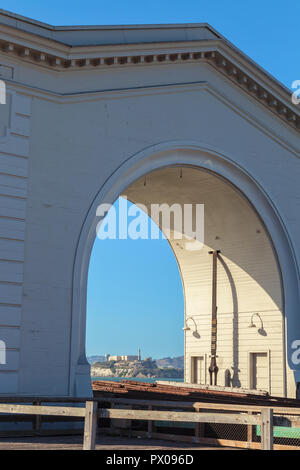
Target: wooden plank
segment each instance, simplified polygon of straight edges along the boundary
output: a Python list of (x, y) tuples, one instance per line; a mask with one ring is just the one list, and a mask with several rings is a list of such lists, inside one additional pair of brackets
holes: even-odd
[[(238, 441), (222, 439), (201, 437), (197, 439), (193, 436), (182, 435), (161, 433), (159, 432), (153, 432), (152, 438), (162, 440), (180, 442), (187, 442), (197, 444), (209, 445), (240, 448), (259, 450), (261, 449), (261, 444), (258, 442), (254, 442), (250, 445), (245, 441)], [(284, 445), (274, 444), (274, 450), (299, 450), (300, 448), (299, 446)], [(147, 432), (143, 431), (133, 431), (133, 437), (147, 437)], [(104, 434), (112, 435), (116, 436), (116, 433), (112, 433), (108, 428), (100, 428), (99, 431)]]
[(85, 416), (84, 437), (83, 446), (83, 450), (95, 450), (97, 429), (98, 405), (96, 402), (90, 401), (86, 401)]
[[(251, 405), (246, 405), (224, 404), (213, 403), (199, 402), (194, 402), (192, 407), (202, 407), (202, 409), (222, 410), (225, 411), (234, 411), (247, 412), (251, 411), (253, 413), (260, 413), (262, 409), (270, 407), (258, 405), (255, 406)], [(289, 415), (300, 416), (300, 408), (296, 408), (292, 407), (291, 408), (279, 407), (272, 407), (273, 411), (273, 414), (282, 415)]]
[[(245, 412), (252, 411), (250, 412), (260, 413), (262, 409), (270, 407), (258, 405), (246, 405), (224, 404), (213, 403), (199, 402), (194, 402), (193, 405), (195, 407), (201, 407), (204, 409), (209, 409), (229, 411), (238, 411)], [(300, 415), (300, 408), (296, 408), (292, 407), (291, 408), (279, 407), (272, 407), (274, 414), (287, 415), (285, 414), (296, 415)]]
[[(86, 401), (98, 401), (100, 400), (94, 399), (90, 399), (89, 397), (81, 398), (73, 398), (61, 396), (56, 397), (38, 396), (20, 396), (15, 395), (13, 396), (0, 396), (0, 403), (7, 404), (11, 403), (15, 404), (24, 403), (32, 403), (36, 401), (43, 403), (60, 403), (58, 402), (67, 403), (81, 403), (85, 407)], [(103, 399), (100, 401), (104, 401)]]
[[(98, 398), (91, 400), (89, 399), (61, 397), (16, 397), (0, 397), (0, 406), (7, 406), (11, 403), (32, 403), (38, 401), (42, 403), (53, 403), (57, 402), (70, 403), (83, 403), (87, 401), (102, 402), (137, 405), (144, 406), (151, 406), (157, 408), (163, 407), (168, 408), (214, 410), (248, 412), (260, 413), (265, 407), (259, 406), (245, 405), (223, 404), (200, 402), (193, 402), (150, 400), (131, 399), (121, 398)], [(273, 410), (273, 414), (278, 415), (278, 420), (285, 417), (295, 423), (295, 425), (299, 426), (300, 408), (287, 408), (275, 407)], [(284, 415), (291, 415), (289, 418)]]
[(225, 424), (260, 424), (260, 416), (252, 416), (239, 414), (203, 413), (194, 413), (162, 411), (134, 410), (112, 409), (99, 409), (98, 415), (102, 418), (119, 419), (145, 420), (184, 422), (222, 423)]
[(99, 402), (105, 402), (112, 403), (127, 404), (145, 406), (161, 407), (174, 408), (182, 408), (193, 409), (195, 404), (196, 403), (192, 401), (188, 402), (189, 401), (181, 402), (183, 401), (151, 400), (132, 399), (126, 398), (118, 398), (105, 397), (101, 398), (95, 398)]
[(262, 450), (273, 450), (273, 411), (271, 408), (267, 408), (262, 410), (261, 415), (261, 446)]
[[(101, 402), (120, 403), (138, 405), (144, 406), (153, 405), (153, 407), (176, 408), (190, 408), (208, 410), (212, 409), (214, 410), (235, 411), (246, 412), (250, 411), (256, 413), (260, 413), (262, 408), (265, 406), (257, 405), (243, 405), (227, 404), (206, 402), (192, 401), (173, 401), (151, 400), (145, 400), (125, 398), (119, 398), (104, 397), (94, 399)], [(283, 415), (287, 414), (296, 415), (300, 415), (300, 408), (293, 407), (289, 408), (285, 407), (273, 407), (273, 413)]]
[(67, 407), (59, 406), (61, 407), (53, 406), (42, 406), (22, 405), (4, 404), (0, 404), (0, 413), (11, 414), (39, 415), (50, 416), (56, 416), (79, 417), (85, 417), (85, 408)]
[[(153, 405), (153, 407), (175, 408), (206, 409), (211, 409), (227, 411), (237, 411), (246, 412), (251, 411), (259, 414), (265, 406), (259, 405), (241, 405), (216, 403), (196, 401), (179, 401), (145, 400), (124, 398), (104, 397), (96, 397), (91, 400), (97, 402), (120, 403), (138, 405), (144, 406)], [(91, 401), (89, 397), (74, 398), (58, 396), (60, 397), (35, 396), (35, 397), (2, 396), (0, 399), (0, 403), (31, 403), (38, 400), (42, 403), (57, 403), (61, 402), (66, 403), (80, 403), (85, 404), (86, 401)], [(300, 407), (272, 407), (274, 415), (289, 415), (300, 416)]]
[[(247, 427), (247, 441), (249, 445), (250, 446), (253, 441), (253, 426), (248, 424)], [(252, 413), (250, 410), (249, 415), (253, 414)]]

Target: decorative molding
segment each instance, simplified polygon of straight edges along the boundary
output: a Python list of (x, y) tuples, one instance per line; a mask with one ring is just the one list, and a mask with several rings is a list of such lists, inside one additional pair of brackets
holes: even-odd
[(75, 69), (80, 70), (93, 69), (97, 68), (102, 69), (114, 67), (126, 66), (135, 67), (133, 66), (155, 65), (171, 63), (186, 63), (204, 61), (212, 66), (225, 75), (232, 81), (278, 116), (288, 124), (296, 129), (300, 129), (300, 115), (296, 113), (293, 105), (289, 106), (259, 83), (252, 77), (214, 48), (214, 50), (207, 51), (180, 52), (160, 53), (156, 54), (150, 53), (140, 54), (98, 57), (94, 57), (90, 58), (85, 56), (73, 58), (67, 53), (64, 57), (42, 52), (33, 48), (21, 46), (4, 40), (0, 40), (0, 51), (10, 55), (16, 56), (26, 61), (61, 71)]

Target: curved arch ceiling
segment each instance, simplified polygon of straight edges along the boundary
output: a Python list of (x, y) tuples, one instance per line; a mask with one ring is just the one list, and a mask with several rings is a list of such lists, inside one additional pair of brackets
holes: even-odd
[[(218, 322), (218, 345), (220, 384), (222, 386), (225, 369), (232, 370), (233, 386), (248, 383), (248, 351), (266, 350), (272, 348), (272, 367), (273, 393), (282, 394), (283, 378), (285, 368), (284, 335), (282, 308), (282, 288), (276, 259), (268, 236), (263, 225), (255, 211), (243, 197), (229, 184), (208, 172), (188, 167), (170, 167), (154, 171), (133, 183), (123, 194), (135, 204), (142, 204), (146, 206), (150, 215), (150, 204), (204, 204), (204, 247), (196, 252), (186, 248), (185, 240), (175, 239), (171, 224), (170, 243), (179, 264), (184, 288), (185, 302), (185, 314), (194, 318), (197, 324), (200, 338), (193, 337), (192, 332), (186, 332), (186, 362), (185, 366), (186, 380), (190, 381), (190, 356), (210, 353), (212, 286), (212, 258), (208, 251), (221, 250), (218, 266), (217, 287)], [(258, 334), (256, 329), (248, 328), (253, 312), (258, 312), (262, 318), (265, 331), (263, 335)], [(195, 210), (193, 220), (195, 226)]]

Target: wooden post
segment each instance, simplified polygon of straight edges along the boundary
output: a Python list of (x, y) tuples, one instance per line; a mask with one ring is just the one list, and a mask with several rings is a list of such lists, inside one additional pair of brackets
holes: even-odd
[[(150, 438), (152, 437), (153, 427), (153, 422), (152, 420), (148, 420), (148, 437)], [(153, 408), (150, 404), (148, 407), (148, 411), (149, 410), (151, 411)]]
[(86, 401), (85, 416), (84, 435), (83, 450), (95, 450), (96, 441), (97, 425), (97, 419), (98, 403), (91, 401)]
[[(195, 425), (195, 438), (197, 443), (198, 439), (204, 437), (204, 428), (205, 424), (200, 422), (197, 422)], [(195, 411), (199, 413), (200, 413), (200, 409), (198, 407)]]
[(263, 408), (261, 412), (261, 449), (264, 450), (273, 450), (273, 409), (269, 408)]
[[(33, 430), (36, 435), (38, 435), (40, 434), (41, 424), (41, 415), (35, 415), (33, 418)], [(40, 400), (32, 403), (34, 404), (32, 405), (36, 406), (40, 406), (41, 404)]]
[[(253, 441), (253, 425), (249, 424), (251, 425), (247, 425), (247, 442), (250, 449), (251, 447), (251, 445)], [(250, 412), (248, 412), (249, 415), (253, 415), (252, 414), (251, 410)]]

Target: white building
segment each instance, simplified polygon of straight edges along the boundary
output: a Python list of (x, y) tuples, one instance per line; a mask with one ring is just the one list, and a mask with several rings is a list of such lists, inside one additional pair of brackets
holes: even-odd
[[(6, 104), (0, 104), (0, 250), (0, 340), (6, 361), (0, 365), (0, 394), (8, 395), (86, 396), (91, 393), (90, 368), (85, 356), (86, 286), (90, 254), (96, 234), (97, 208), (101, 203), (113, 203), (119, 195), (125, 194), (135, 203), (197, 203), (205, 205), (205, 233), (203, 250), (191, 251), (184, 242), (171, 236), (170, 243), (181, 271), (185, 300), (185, 363), (186, 381), (207, 382), (211, 349), (212, 261), (211, 250), (220, 250), (217, 280), (217, 345), (218, 383), (225, 384), (225, 371), (230, 370), (230, 379), (234, 385), (268, 388), (272, 394), (294, 396), (300, 377), (299, 267), (300, 263), (300, 170), (299, 107), (293, 104), (288, 90), (207, 24), (109, 27), (54, 27), (0, 11), (0, 76), (6, 88)], [(248, 328), (252, 318), (256, 327)]]
[(113, 355), (115, 356), (110, 355), (108, 360), (111, 361), (134, 361), (138, 360), (138, 355)]

